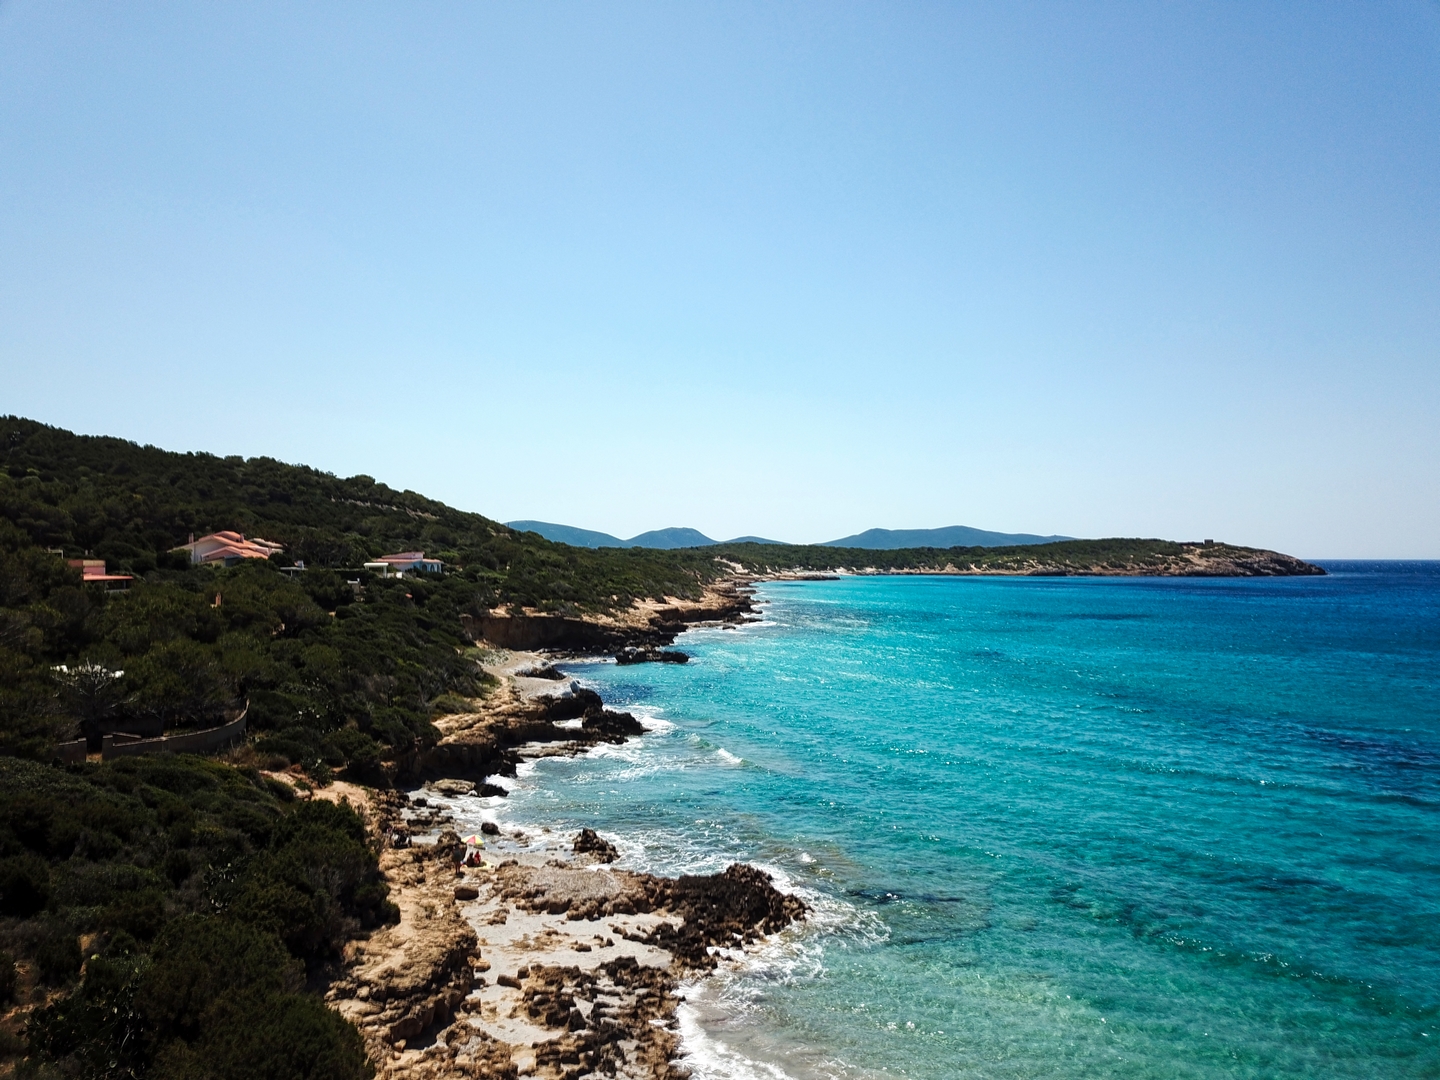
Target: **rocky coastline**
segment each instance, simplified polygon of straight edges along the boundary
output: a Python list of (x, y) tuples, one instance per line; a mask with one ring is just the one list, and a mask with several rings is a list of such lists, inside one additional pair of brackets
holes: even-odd
[[(934, 557), (906, 566), (867, 564), (862, 557), (818, 566), (787, 566), (759, 568), (716, 556), (729, 575), (707, 585), (698, 601), (673, 598), (638, 601), (621, 613), (570, 615), (541, 611), (494, 610), (481, 617), (463, 616), (473, 638), (500, 648), (574, 656), (611, 655), (621, 663), (685, 662), (685, 654), (668, 650), (679, 634), (699, 624), (736, 625), (755, 619), (753, 600), (756, 584), (769, 581), (835, 580), (844, 576), (996, 576), (1253, 577), (1325, 575), (1324, 568), (1278, 551), (1207, 542), (1165, 544), (1137, 551), (1077, 552), (1075, 543), (995, 549), (955, 549), (928, 553)], [(835, 555), (865, 556), (859, 550), (833, 549)]]
[(544, 650), (551, 654), (576, 656), (611, 655), (675, 661), (674, 655), (659, 655), (683, 632), (699, 624), (737, 625), (754, 619), (753, 599), (755, 575), (736, 574), (707, 586), (698, 601), (668, 597), (661, 600), (636, 601), (629, 609), (613, 614), (564, 615), (540, 611), (495, 610), (478, 619), (466, 615), (468, 630), (475, 639), (502, 649), (521, 651)]
[(1160, 566), (1062, 566), (1020, 557), (1014, 567), (946, 565), (942, 568), (742, 571), (707, 589), (700, 600), (639, 603), (621, 616), (579, 618), (542, 612), (494, 612), (469, 628), (489, 652), (485, 666), (497, 686), (470, 710), (437, 718), (441, 739), (388, 765), (389, 789), (365, 789), (338, 782), (311, 797), (349, 799), (364, 811), (381, 849), (380, 864), (400, 913), (399, 922), (353, 942), (325, 994), (330, 1005), (357, 1025), (381, 1080), (448, 1080), (453, 1077), (570, 1080), (591, 1076), (683, 1078), (675, 1016), (681, 980), (739, 955), (746, 946), (805, 917), (805, 906), (753, 866), (733, 865), (721, 874), (670, 879), (613, 868), (616, 848), (592, 829), (583, 829), (557, 851), (554, 837), (500, 836), (488, 866), (463, 865), (465, 848), (435, 798), (504, 795), (491, 778), (513, 777), (525, 759), (583, 753), (601, 743), (620, 743), (644, 733), (635, 716), (606, 708), (600, 696), (568, 679), (556, 662), (607, 653), (621, 663), (686, 662), (685, 653), (667, 649), (681, 632), (699, 624), (734, 625), (755, 620), (754, 587), (759, 581), (832, 579), (843, 574), (1258, 576), (1324, 573), (1322, 569), (1271, 551), (1209, 551), (1197, 544)]
[(487, 865), (464, 865), (465, 848), (441, 802), (504, 792), (488, 778), (512, 776), (521, 761), (546, 755), (583, 753), (599, 743), (623, 742), (644, 732), (632, 715), (607, 709), (598, 695), (565, 679), (544, 657), (498, 650), (487, 665), (499, 686), (471, 712), (441, 718), (439, 743), (397, 765), (388, 791), (335, 783), (309, 797), (349, 800), (363, 811), (381, 849), (380, 864), (401, 917), (397, 923), (353, 941), (325, 993), (329, 1005), (356, 1024), (381, 1080), (533, 1077), (564, 1080), (590, 1075), (677, 1080), (684, 1076), (675, 1021), (681, 980), (714, 967), (760, 939), (806, 917), (803, 902), (778, 890), (763, 871), (737, 863), (718, 875), (668, 878), (616, 869), (614, 845), (590, 828), (569, 839), (508, 834), (487, 822)]
[(832, 564), (825, 569), (781, 568), (763, 571), (745, 570), (735, 564), (735, 574), (748, 588), (761, 581), (832, 580), (844, 576), (1021, 576), (1226, 577), (1325, 576), (1325, 569), (1293, 556), (1271, 550), (1210, 543), (1167, 544), (1175, 550), (1138, 553), (1127, 557), (1112, 554), (1098, 557), (1076, 554), (1066, 545), (977, 550), (976, 557), (967, 559), (962, 552), (936, 552), (934, 561), (908, 566), (871, 565), (858, 558), (846, 564)]

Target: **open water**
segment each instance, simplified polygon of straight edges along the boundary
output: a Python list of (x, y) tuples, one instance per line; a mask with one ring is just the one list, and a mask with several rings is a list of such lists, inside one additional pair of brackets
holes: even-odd
[(762, 624), (685, 635), (690, 665), (571, 666), (611, 704), (646, 718), (653, 732), (626, 745), (527, 767), (509, 799), (495, 801), (502, 820), (560, 831), (590, 824), (619, 843), (626, 865), (659, 872), (712, 872), (737, 859), (764, 865), (814, 906), (810, 921), (690, 989), (682, 1014), (687, 1061), (699, 1079), (730, 1077), (1438, 1077), (1440, 1064), (1440, 564), (1332, 564), (1329, 578), (1244, 580), (858, 578), (764, 586)]

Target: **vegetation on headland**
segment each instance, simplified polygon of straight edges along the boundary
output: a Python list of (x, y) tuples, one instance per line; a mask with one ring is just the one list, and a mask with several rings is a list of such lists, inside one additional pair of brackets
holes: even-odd
[(704, 549), (758, 574), (846, 571), (860, 573), (977, 573), (1039, 575), (1092, 575), (1135, 574), (1215, 576), (1293, 574), (1324, 574), (1323, 569), (1282, 554), (1212, 541), (1184, 543), (1157, 539), (1112, 538), (1096, 540), (1072, 540), (1026, 546), (929, 548), (883, 550), (822, 546), (720, 545)]
[[(1246, 560), (1287, 558), (1222, 544), (1186, 545), (1156, 540), (1069, 541), (1028, 547), (876, 550), (734, 543), (684, 550), (572, 548), (359, 476), (346, 479), (277, 461), (169, 452), (116, 439), (78, 436), (29, 421), (0, 419), (0, 752), (41, 757), (60, 739), (127, 730), (213, 725), (247, 703), (258, 759), (276, 766), (301, 765), (320, 781), (339, 768), (361, 781), (379, 779), (378, 769), (435, 739), (432, 716), (483, 690), (484, 677), (465, 651), (470, 644), (465, 626), (497, 608), (582, 616), (627, 609), (638, 599), (698, 598), (706, 586), (736, 567), (754, 574), (801, 571), (1064, 573), (1231, 572)], [(175, 548), (193, 534), (230, 528), (282, 543), (286, 554), (233, 567), (194, 567)], [(382, 553), (420, 548), (448, 563), (444, 575), (400, 579), (375, 577), (362, 565)], [(90, 555), (137, 579), (124, 595), (85, 584), (65, 560)], [(1302, 572), (1314, 569), (1291, 559), (1253, 572)], [(275, 564), (295, 561), (309, 569), (288, 576)]]
[[(0, 953), (0, 997), (32, 1005), (26, 1036), (0, 1032), (0, 1058), (28, 1052), (25, 1068), (38, 1077), (351, 1077), (366, 1069), (355, 1033), (309, 993), (349, 936), (392, 915), (358, 816), (346, 808), (287, 801), (290, 789), (264, 779), (259, 770), (297, 768), (323, 786), (338, 772), (361, 783), (385, 784), (394, 767), (438, 738), (432, 719), (487, 689), (465, 625), (496, 609), (579, 616), (625, 611), (637, 600), (699, 599), (706, 586), (738, 569), (755, 574), (832, 571), (1057, 573), (1174, 572), (1186, 559), (1194, 572), (1272, 553), (1145, 540), (1075, 541), (1026, 548), (873, 550), (738, 543), (683, 550), (570, 548), (361, 476), (346, 479), (272, 460), (175, 453), (109, 438), (82, 437), (14, 417), (0, 419)], [(57, 742), (113, 731), (213, 726), (247, 704), (251, 741), (224, 764), (191, 758), (135, 759), (61, 767), (52, 763)], [(171, 550), (195, 535), (226, 529), (279, 542), (285, 555), (226, 568), (196, 567)], [(369, 575), (362, 565), (381, 554), (418, 548), (447, 562), (443, 575), (398, 579)], [(136, 578), (123, 594), (85, 583), (67, 558), (104, 558), (108, 571)]]

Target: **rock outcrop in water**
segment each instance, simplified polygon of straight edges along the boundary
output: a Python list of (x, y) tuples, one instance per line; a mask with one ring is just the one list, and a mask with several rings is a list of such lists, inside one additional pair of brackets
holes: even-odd
[(583, 829), (570, 842), (574, 863), (488, 822), (486, 856), (499, 846), (514, 853), (498, 866), (464, 865), (466, 846), (452, 829), (453, 801), (501, 790), (485, 783), (486, 773), (512, 774), (522, 754), (578, 753), (601, 742), (621, 742), (644, 731), (633, 715), (606, 709), (598, 693), (581, 688), (526, 697), (509, 676), (475, 713), (442, 717), (442, 743), (415, 756), (404, 778), (429, 777), (427, 795), (388, 791), (370, 795), (370, 825), (386, 842), (380, 861), (401, 919), (350, 948), (345, 969), (330, 987), (326, 1000), (358, 1026), (381, 1080), (538, 1077), (544, 1080), (572, 1080), (585, 1075), (682, 1078), (674, 1020), (678, 980), (687, 972), (712, 969), (721, 958), (806, 916), (805, 904), (780, 892), (766, 874), (737, 864), (720, 874), (669, 878), (612, 869), (618, 849), (592, 829)]
[(644, 733), (644, 726), (631, 714), (606, 709), (597, 692), (577, 687), (561, 695), (546, 694), (528, 698), (517, 695), (508, 686), (491, 699), (477, 702), (477, 711), (447, 715), (436, 722), (443, 735), (437, 745), (418, 749), (398, 759), (390, 771), (393, 782), (400, 784), (447, 779), (476, 783), (476, 793), (487, 795), (504, 794), (504, 789), (484, 782), (487, 775), (513, 776), (521, 759), (519, 748), (528, 744), (552, 744), (558, 753), (577, 753), (599, 743), (620, 743)]
[(624, 665), (647, 663), (672, 663), (681, 664), (688, 663), (690, 656), (682, 651), (628, 647), (617, 652), (615, 658), (617, 664)]

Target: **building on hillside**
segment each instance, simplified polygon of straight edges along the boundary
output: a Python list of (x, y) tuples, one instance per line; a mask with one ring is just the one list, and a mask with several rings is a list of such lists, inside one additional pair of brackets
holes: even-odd
[(403, 576), (407, 573), (443, 573), (444, 563), (439, 559), (426, 558), (423, 552), (406, 552), (382, 556), (378, 560), (366, 563), (365, 568), (379, 573), (383, 576)]
[(268, 559), (271, 555), (283, 552), (283, 546), (260, 538), (246, 539), (243, 534), (231, 531), (221, 531), (196, 539), (192, 536), (190, 542), (170, 550), (189, 552), (192, 564), (220, 564), (232, 566), (247, 558)]
[(100, 583), (109, 591), (128, 589), (128, 583), (133, 580), (133, 575), (113, 575), (108, 573), (106, 562), (101, 559), (69, 559), (68, 565), (81, 570), (83, 583)]

